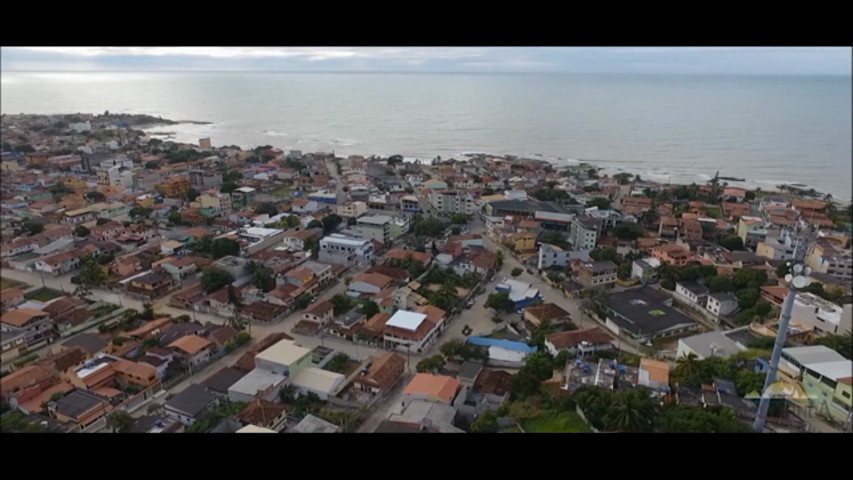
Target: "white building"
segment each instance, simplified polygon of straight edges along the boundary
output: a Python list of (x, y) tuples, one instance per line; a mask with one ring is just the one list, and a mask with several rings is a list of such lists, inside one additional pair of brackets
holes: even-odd
[(398, 310), (386, 323), (384, 338), (385, 343), (390, 347), (405, 351), (420, 352), (435, 338), (440, 326), (432, 322), (428, 319), (426, 314), (403, 310)]
[(720, 332), (715, 331), (678, 339), (677, 358), (693, 354), (700, 360), (713, 356), (725, 359), (730, 357), (743, 350), (742, 346)]
[(738, 300), (736, 296), (729, 292), (710, 292), (707, 297), (707, 302), (705, 306), (706, 310), (717, 317), (722, 316), (727, 316), (734, 312), (738, 307)]
[(553, 266), (557, 266), (564, 267), (570, 263), (572, 259), (579, 259), (584, 262), (590, 261), (589, 254), (591, 250), (583, 250), (575, 251), (563, 249), (558, 246), (542, 243), (539, 248), (537, 265), (540, 270), (549, 268)]
[(631, 278), (637, 278), (645, 280), (652, 278), (656, 275), (657, 269), (660, 265), (660, 261), (652, 257), (648, 257), (646, 258), (634, 260), (632, 264), (632, 269)]
[(595, 248), (600, 229), (600, 224), (597, 220), (585, 215), (578, 215), (572, 221), (568, 241), (575, 250), (590, 250)]
[(853, 323), (853, 305), (847, 304), (842, 307), (810, 293), (798, 293), (795, 298), (791, 321), (814, 327), (814, 332), (819, 335), (830, 334), (840, 335), (850, 331)]
[(359, 264), (370, 264), (374, 259), (374, 252), (372, 243), (367, 239), (361, 239), (339, 234), (332, 234), (323, 238), (320, 242), (319, 261), (326, 263), (345, 265), (350, 267)]
[(432, 209), (439, 215), (451, 215), (460, 213), (470, 215), (474, 213), (475, 207), (472, 196), (468, 193), (464, 191), (450, 190), (434, 190), (429, 193), (429, 203)]
[(249, 243), (245, 248), (247, 256), (257, 252), (271, 247), (278, 244), (283, 241), (285, 234), (285, 230), (268, 228), (254, 227), (240, 229), (238, 235)]
[(322, 400), (327, 400), (331, 396), (335, 396), (346, 384), (344, 375), (314, 367), (308, 367), (299, 371), (293, 378), (291, 384), (299, 389), (300, 394), (306, 395), (309, 393), (314, 393)]

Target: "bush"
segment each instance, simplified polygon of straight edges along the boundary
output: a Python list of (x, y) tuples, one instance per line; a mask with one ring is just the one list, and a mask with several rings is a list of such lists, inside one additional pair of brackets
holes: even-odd
[(245, 332), (240, 332), (237, 336), (235, 341), (236, 345), (237, 346), (241, 346), (246, 344), (247, 343), (251, 340), (251, 336), (249, 333), (244, 331)]
[(672, 291), (675, 289), (675, 283), (673, 280), (669, 279), (663, 279), (660, 284), (661, 288)]
[(511, 276), (514, 277), (518, 277), (524, 271), (520, 268), (517, 267), (511, 270)]

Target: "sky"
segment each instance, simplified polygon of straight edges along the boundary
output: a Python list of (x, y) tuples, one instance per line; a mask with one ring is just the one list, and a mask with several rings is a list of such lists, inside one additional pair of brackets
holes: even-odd
[(851, 75), (851, 57), (853, 50), (849, 47), (1, 47), (0, 52), (0, 71), (251, 71), (464, 72), (554, 72), (599, 73), (794, 75)]

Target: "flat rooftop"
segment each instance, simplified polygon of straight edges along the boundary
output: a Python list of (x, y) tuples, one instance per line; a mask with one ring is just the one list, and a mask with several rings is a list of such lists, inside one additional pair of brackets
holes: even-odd
[(386, 322), (386, 326), (396, 327), (412, 331), (416, 331), (419, 326), (427, 317), (427, 315), (420, 313), (403, 310), (399, 310)]

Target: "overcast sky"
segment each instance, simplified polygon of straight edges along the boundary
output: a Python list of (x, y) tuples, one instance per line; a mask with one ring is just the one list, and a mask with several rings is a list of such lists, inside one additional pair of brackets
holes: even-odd
[(316, 71), (533, 72), (708, 74), (823, 75), (851, 75), (851, 47), (845, 47), (3, 47), (0, 51), (0, 70), (5, 71), (192, 71), (203, 70), (226, 71)]

